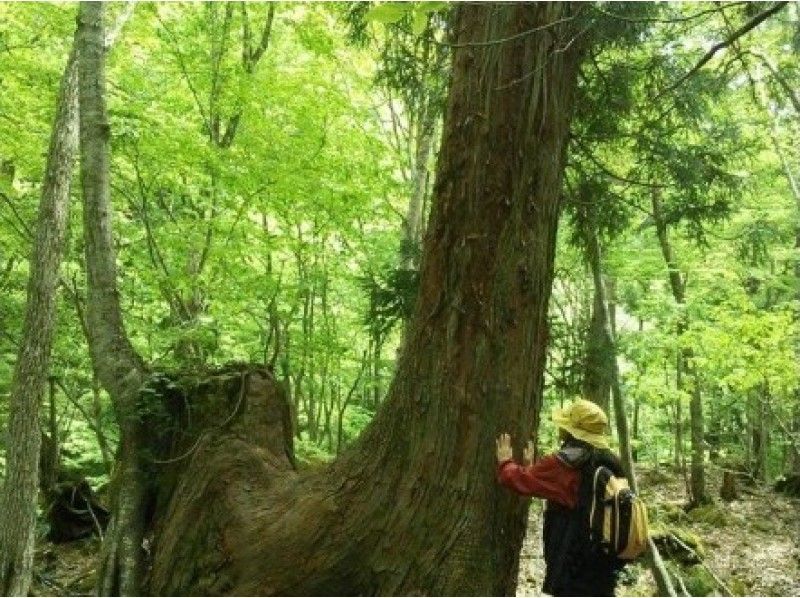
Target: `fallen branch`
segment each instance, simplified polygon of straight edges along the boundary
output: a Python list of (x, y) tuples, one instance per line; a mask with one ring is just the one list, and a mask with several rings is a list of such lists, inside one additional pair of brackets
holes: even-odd
[(687, 597), (691, 597), (691, 595), (686, 587), (685, 582), (684, 582), (682, 577), (676, 573), (675, 576), (678, 581), (678, 584), (683, 595), (683, 596)]
[(658, 595), (665, 596), (676, 597), (677, 595), (669, 573), (652, 538), (648, 538), (649, 551), (647, 555), (648, 564), (652, 571), (658, 590)]
[(670, 532), (669, 535), (672, 540), (678, 545), (696, 558), (700, 565), (702, 565), (720, 587), (722, 589), (726, 592), (728, 596), (736, 596), (730, 589), (720, 578), (697, 553), (696, 551), (681, 540), (674, 534)]

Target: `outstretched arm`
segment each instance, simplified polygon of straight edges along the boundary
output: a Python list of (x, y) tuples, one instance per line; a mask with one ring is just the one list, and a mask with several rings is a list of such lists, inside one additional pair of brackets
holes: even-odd
[(532, 464), (533, 452), (530, 443), (524, 452), (524, 460), (529, 464), (521, 465), (513, 461), (510, 436), (502, 433), (497, 440), (497, 457), (498, 463), (497, 474), (499, 483), (519, 494), (553, 501), (573, 509), (577, 501), (578, 472), (565, 464), (554, 455), (549, 455)]

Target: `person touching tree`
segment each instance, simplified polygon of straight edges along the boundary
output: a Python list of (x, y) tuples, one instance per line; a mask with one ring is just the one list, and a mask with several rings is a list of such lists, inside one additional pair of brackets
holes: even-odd
[(533, 444), (529, 441), (523, 452), (523, 464), (518, 464), (513, 459), (510, 435), (503, 433), (496, 439), (497, 473), (499, 483), (520, 495), (546, 499), (543, 534), (544, 556), (546, 567), (543, 591), (554, 596), (613, 596), (621, 561), (614, 556), (605, 555), (595, 550), (590, 540), (589, 519), (586, 506), (590, 501), (583, 498), (591, 493), (593, 472), (600, 466), (606, 466), (615, 476), (624, 477), (623, 468), (619, 459), (609, 448), (607, 432), (608, 424), (607, 416), (599, 406), (587, 400), (578, 399), (565, 407), (553, 410), (552, 419), (559, 429), (560, 450), (534, 462)]

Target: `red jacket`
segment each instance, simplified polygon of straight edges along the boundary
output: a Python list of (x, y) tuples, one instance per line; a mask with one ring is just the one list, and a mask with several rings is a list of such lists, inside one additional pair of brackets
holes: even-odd
[(578, 497), (579, 471), (566, 464), (554, 454), (542, 458), (530, 466), (523, 466), (516, 463), (512, 460), (507, 460), (499, 463), (497, 471), (498, 479), (501, 484), (522, 495), (535, 497), (553, 501), (571, 509), (576, 506)]

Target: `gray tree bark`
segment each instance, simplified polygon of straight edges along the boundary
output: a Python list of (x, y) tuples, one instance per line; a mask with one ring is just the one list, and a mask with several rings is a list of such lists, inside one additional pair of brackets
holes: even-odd
[(86, 310), (89, 349), (98, 378), (110, 394), (121, 433), (120, 446), (120, 464), (115, 474), (115, 492), (112, 502), (113, 517), (104, 541), (98, 578), (98, 591), (102, 594), (137, 594), (140, 579), (145, 487), (139, 461), (138, 449), (141, 432), (135, 410), (138, 393), (144, 378), (145, 368), (129, 341), (123, 325), (116, 282), (116, 267), (111, 224), (112, 208), (109, 195), (109, 141), (110, 133), (105, 104), (105, 54), (103, 16), (104, 3), (81, 2), (78, 21), (81, 181), (83, 192), (85, 251), (88, 290)]
[(404, 235), (408, 250), (412, 249), (406, 257), (406, 267), (414, 267), (418, 265), (416, 257), (423, 233), (423, 206), (428, 185), (429, 169), (428, 165), (434, 148), (437, 116), (432, 107), (423, 105), (423, 111), (419, 117), (418, 128), (415, 143), (414, 167), (412, 173), (412, 191), (404, 224)]
[(77, 147), (77, 55), (74, 47), (62, 76), (38, 214), (37, 230), (31, 257), (23, 335), (11, 385), (7, 462), (7, 473), (0, 500), (0, 590), (3, 595), (26, 595), (31, 583), (37, 496), (39, 480), (39, 457), (41, 438), (39, 424), (39, 408), (48, 378), (57, 311), (57, 289), (60, 267), (63, 256), (68, 217), (69, 195)]

